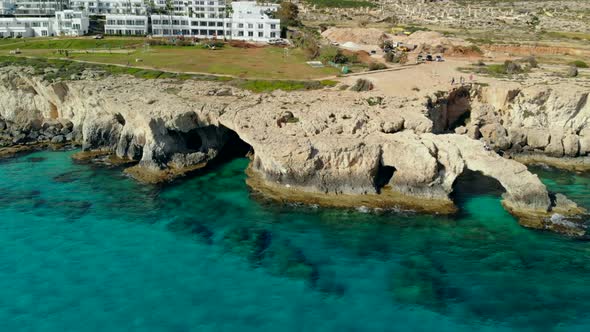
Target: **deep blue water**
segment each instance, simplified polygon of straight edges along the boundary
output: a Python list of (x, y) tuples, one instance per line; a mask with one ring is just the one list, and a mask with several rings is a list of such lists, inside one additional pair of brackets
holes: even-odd
[[(452, 331), (590, 331), (590, 244), (554, 234), (523, 229), (501, 207), (497, 190), (481, 178), (459, 185), (457, 197), (463, 212), (453, 218), (385, 212), (374, 213), (295, 206), (283, 206), (252, 197), (244, 183), (247, 160), (240, 158), (201, 175), (164, 188), (141, 185), (125, 177), (120, 170), (72, 164), (69, 152), (39, 152), (0, 162), (0, 331)], [(534, 169), (552, 189), (562, 192), (590, 209), (590, 176), (538, 168)]]

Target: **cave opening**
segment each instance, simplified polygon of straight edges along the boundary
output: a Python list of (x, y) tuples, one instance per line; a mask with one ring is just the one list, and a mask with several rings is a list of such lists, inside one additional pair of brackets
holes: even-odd
[[(186, 174), (189, 178), (194, 177), (198, 177), (218, 169), (224, 165), (237, 159), (249, 157), (254, 153), (252, 146), (245, 142), (235, 131), (223, 126), (209, 126), (205, 127), (200, 127), (183, 133), (169, 130), (169, 134), (178, 142), (181, 142), (185, 148), (185, 153), (190, 153), (198, 151), (205, 153), (209, 155), (205, 167), (190, 172)], [(215, 154), (211, 154), (214, 150)]]
[(480, 172), (467, 169), (465, 169), (455, 180), (453, 184), (453, 191), (450, 196), (459, 209), (459, 214), (466, 214), (465, 208), (469, 201), (476, 197), (486, 196), (493, 197), (501, 197), (506, 191), (499, 181)]
[(380, 163), (375, 176), (374, 182), (376, 191), (380, 194), (383, 188), (387, 186), (391, 180), (396, 170), (395, 168), (391, 166), (387, 166)]
[(216, 159), (220, 162), (226, 162), (238, 158), (242, 158), (246, 157), (254, 152), (252, 146), (247, 143), (240, 138), (238, 134), (234, 131), (225, 127), (221, 127), (226, 130), (224, 137), (225, 142), (223, 146), (220, 150)]
[(201, 148), (203, 144), (199, 131), (199, 129), (193, 129), (184, 134), (183, 133), (184, 138), (185, 146), (188, 150), (195, 151), (199, 151)]
[(470, 88), (466, 86), (452, 90), (446, 98), (439, 99), (436, 103), (430, 103), (429, 106), (428, 116), (433, 122), (433, 132), (439, 134), (453, 132), (456, 128), (467, 125), (469, 122), (471, 114), (471, 103)]

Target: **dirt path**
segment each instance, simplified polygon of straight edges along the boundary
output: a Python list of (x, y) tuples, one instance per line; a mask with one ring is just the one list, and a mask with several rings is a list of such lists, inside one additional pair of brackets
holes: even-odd
[(386, 95), (412, 97), (416, 97), (416, 92), (425, 90), (430, 91), (446, 90), (450, 88), (452, 79), (455, 78), (455, 84), (459, 84), (462, 76), (465, 83), (478, 82), (485, 82), (491, 79), (474, 75), (462, 73), (456, 69), (469, 65), (469, 60), (458, 60), (452, 59), (444, 62), (429, 62), (417, 65), (399, 67), (388, 70), (363, 73), (339, 78), (339, 80), (346, 84), (353, 85), (357, 79), (364, 78), (373, 82), (376, 90)]

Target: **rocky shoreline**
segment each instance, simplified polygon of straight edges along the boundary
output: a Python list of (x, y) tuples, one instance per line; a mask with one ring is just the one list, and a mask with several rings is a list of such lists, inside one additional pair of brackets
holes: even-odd
[[(210, 162), (229, 155), (251, 153), (252, 161), (248, 171), (250, 187), (274, 199), (343, 207), (357, 206), (408, 209), (431, 213), (453, 213), (456, 209), (450, 197), (456, 178), (467, 169), (498, 180), (506, 191), (503, 197), (504, 205), (524, 226), (580, 236), (586, 232), (580, 217), (585, 211), (566, 198), (549, 193), (541, 181), (513, 156), (521, 142), (513, 136), (517, 122), (526, 132), (526, 142), (535, 142), (532, 130), (543, 130), (543, 124), (555, 133), (555, 126), (568, 127), (556, 121), (532, 124), (517, 120), (522, 113), (530, 112), (528, 92), (492, 87), (464, 86), (445, 92), (425, 92), (418, 98), (386, 97), (374, 92), (361, 93), (331, 89), (303, 92), (256, 94), (214, 82), (163, 80), (142, 80), (124, 76), (53, 83), (45, 81), (26, 68), (0, 68), (0, 119), (6, 124), (4, 144), (14, 149), (15, 144), (81, 144), (83, 152), (76, 158), (119, 165), (131, 165), (124, 171), (138, 180), (149, 183), (165, 182), (204, 167)], [(537, 98), (534, 104), (550, 113), (556, 109), (576, 128), (562, 132), (575, 132), (578, 146), (574, 160), (583, 166), (586, 162), (586, 126), (590, 111), (576, 91), (561, 96), (551, 90), (543, 108)], [(558, 100), (559, 106), (551, 106), (550, 100)]]

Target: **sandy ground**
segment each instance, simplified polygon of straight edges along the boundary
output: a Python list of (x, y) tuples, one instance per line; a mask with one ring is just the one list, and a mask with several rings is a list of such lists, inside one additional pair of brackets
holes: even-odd
[(385, 95), (412, 97), (416, 96), (416, 88), (422, 91), (427, 90), (431, 91), (446, 90), (450, 88), (452, 79), (455, 78), (455, 85), (459, 84), (461, 77), (464, 77), (465, 83), (476, 82), (487, 82), (489, 78), (480, 77), (474, 74), (472, 76), (473, 80), (471, 80), (470, 74), (465, 74), (458, 71), (457, 68), (468, 66), (471, 62), (467, 60), (457, 59), (451, 59), (444, 62), (429, 62), (417, 65), (400, 66), (393, 70), (373, 73), (369, 72), (358, 75), (341, 78), (341, 81), (346, 84), (353, 85), (357, 79), (362, 78), (367, 79), (373, 82), (375, 86), (375, 91), (379, 91)]

